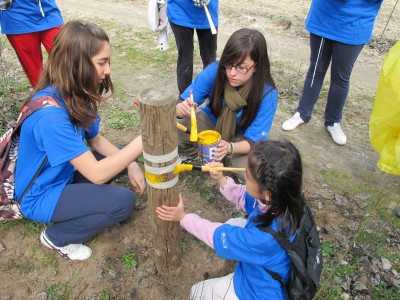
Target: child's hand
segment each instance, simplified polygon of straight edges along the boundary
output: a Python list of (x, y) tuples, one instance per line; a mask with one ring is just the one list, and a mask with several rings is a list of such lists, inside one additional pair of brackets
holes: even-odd
[(223, 172), (221, 171), (214, 170), (213, 167), (223, 167), (223, 164), (219, 162), (211, 162), (206, 165), (211, 167), (211, 168), (209, 172), (212, 179), (218, 182), (220, 179), (224, 177), (223, 174)]
[(158, 217), (162, 220), (167, 221), (171, 221), (180, 222), (186, 215), (181, 194), (179, 194), (179, 199), (178, 206), (174, 207), (170, 207), (165, 205), (156, 208), (156, 212)]

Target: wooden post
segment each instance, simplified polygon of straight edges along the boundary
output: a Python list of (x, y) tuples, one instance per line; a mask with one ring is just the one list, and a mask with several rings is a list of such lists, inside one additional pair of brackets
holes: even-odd
[(146, 189), (148, 197), (154, 248), (155, 248), (155, 260), (158, 273), (163, 276), (168, 275), (172, 280), (176, 280), (180, 274), (182, 264), (180, 243), (181, 239), (181, 230), (178, 222), (169, 222), (160, 220), (157, 216), (155, 212), (156, 207), (164, 204), (170, 206), (177, 206), (178, 202), (178, 186), (177, 188), (178, 177), (174, 173), (174, 166), (180, 162), (178, 160), (176, 118), (176, 101), (170, 94), (160, 89), (147, 89), (140, 93), (139, 100), (141, 119), (141, 127), (143, 146), (143, 151), (146, 179)]

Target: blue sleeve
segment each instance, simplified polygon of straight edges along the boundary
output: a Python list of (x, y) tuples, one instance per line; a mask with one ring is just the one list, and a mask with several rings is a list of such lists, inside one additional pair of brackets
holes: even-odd
[(47, 108), (44, 110), (38, 111), (37, 114), (43, 113), (43, 115), (34, 126), (33, 131), (37, 145), (40, 151), (44, 151), (48, 157), (49, 162), (53, 167), (70, 160), (80, 155), (89, 150), (88, 146), (84, 142), (80, 127), (73, 126), (70, 121), (64, 113), (58, 113), (62, 110), (58, 108)]
[(222, 258), (260, 265), (261, 264), (266, 265), (270, 260), (272, 263), (277, 253), (280, 255), (284, 254), (284, 250), (279, 245), (270, 234), (262, 231), (256, 227), (244, 228), (225, 224), (220, 226), (215, 230), (213, 238), (214, 248), (218, 256)]
[(101, 119), (102, 118), (98, 115), (97, 114), (97, 118), (85, 132), (85, 139), (89, 140), (97, 136), (97, 133), (98, 135)]
[(204, 101), (210, 97), (212, 91), (216, 76), (218, 68), (218, 62), (213, 62), (208, 66), (197, 76), (189, 87), (179, 96), (183, 99), (189, 98), (190, 94), (190, 90), (194, 91), (193, 92), (194, 101), (200, 106)]
[(277, 107), (278, 103), (278, 93), (276, 89), (274, 89), (268, 93), (267, 92), (271, 87), (267, 86), (265, 91), (267, 94), (263, 99), (256, 117), (250, 126), (246, 130), (244, 134), (245, 138), (255, 142), (262, 140), (266, 140), (268, 137), (270, 132)]

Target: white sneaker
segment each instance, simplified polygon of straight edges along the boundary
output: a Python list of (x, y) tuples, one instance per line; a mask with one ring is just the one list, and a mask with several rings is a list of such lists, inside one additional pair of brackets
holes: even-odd
[(306, 122), (300, 117), (300, 113), (298, 112), (296, 112), (291, 118), (285, 121), (282, 125), (282, 129), (286, 131), (289, 131), (294, 129), (300, 125)]
[(45, 233), (46, 229), (44, 230), (43, 230), (40, 236), (40, 240), (42, 244), (51, 249), (56, 251), (63, 257), (69, 260), (84, 260), (88, 259), (91, 255), (92, 254), (92, 250), (88, 247), (82, 244), (70, 244), (66, 246), (62, 247), (58, 247), (53, 244), (48, 238)]
[(334, 142), (339, 145), (345, 145), (347, 141), (346, 135), (343, 132), (341, 128), (340, 123), (334, 123), (333, 126), (326, 126), (327, 131), (329, 132)]

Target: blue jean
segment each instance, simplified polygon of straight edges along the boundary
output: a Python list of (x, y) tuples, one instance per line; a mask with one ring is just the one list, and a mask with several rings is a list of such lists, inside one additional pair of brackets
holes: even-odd
[(354, 64), (364, 45), (350, 45), (327, 39), (310, 33), (310, 66), (307, 73), (302, 94), (297, 111), (299, 112), (302, 119), (306, 122), (310, 120), (314, 106), (319, 97), (325, 76), (329, 66), (331, 63), (331, 81), (328, 93), (327, 103), (325, 110), (325, 126), (331, 126), (335, 123), (339, 123), (342, 118), (342, 112), (348, 95), (350, 84), (350, 78)]
[[(174, 34), (178, 50), (177, 73), (177, 81), (179, 93), (181, 95), (192, 82), (193, 76), (194, 42), (194, 28), (183, 27), (170, 22), (171, 27)], [(198, 39), (200, 51), (200, 55), (203, 63), (203, 69), (208, 65), (216, 60), (217, 48), (217, 34), (213, 35), (210, 29), (196, 29), (196, 32)]]
[[(66, 186), (61, 195), (52, 217), (52, 224), (47, 227), (46, 231), (46, 235), (54, 245), (61, 247), (70, 244), (78, 244), (86, 241), (93, 237), (106, 228), (130, 217), (135, 206), (135, 194), (128, 188), (115, 185), (106, 184), (98, 185), (92, 183), (77, 172), (76, 172), (73, 183)], [(118, 175), (127, 174), (125, 170)], [(100, 158), (96, 153), (96, 158)]]

